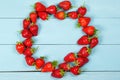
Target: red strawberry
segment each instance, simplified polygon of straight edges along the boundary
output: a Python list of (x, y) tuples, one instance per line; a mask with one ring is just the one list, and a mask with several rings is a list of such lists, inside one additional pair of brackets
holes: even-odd
[(76, 66), (72, 66), (74, 67), (70, 68), (70, 72), (75, 75), (79, 75), (81, 72), (80, 67)]
[(87, 47), (83, 47), (83, 49), (82, 47), (78, 53), (78, 56), (81, 57), (88, 57), (91, 52), (91, 49)]
[(69, 64), (65, 62), (60, 64), (59, 63), (59, 68), (64, 70), (67, 71), (70, 69), (70, 64)]
[(35, 5), (35, 10), (38, 12), (47, 10), (46, 9), (46, 8), (42, 3), (38, 2), (36, 2)]
[(77, 42), (77, 44), (82, 45), (88, 45), (89, 43), (89, 37), (86, 35), (82, 36)]
[(94, 48), (98, 43), (99, 42), (97, 37), (93, 37), (90, 41), (90, 48)]
[(31, 24), (30, 26), (30, 30), (33, 36), (37, 36), (38, 34), (38, 25), (34, 24)]
[(87, 35), (91, 36), (94, 35), (95, 31), (95, 27), (91, 26), (86, 26), (88, 27), (83, 28), (83, 33), (84, 31)]
[(57, 64), (57, 61), (52, 61), (54, 62), (49, 62), (45, 63), (45, 64), (41, 70), (41, 72), (52, 72), (55, 68)]
[(33, 44), (33, 40), (30, 38), (26, 39), (23, 41), (23, 42), (26, 47), (31, 47)]
[(44, 59), (42, 58), (37, 58), (39, 59), (36, 59), (35, 63), (36, 61), (36, 69), (40, 69), (45, 63)]
[(68, 17), (72, 19), (77, 19), (78, 17), (78, 15), (76, 11), (73, 11), (68, 13)]
[(64, 10), (69, 10), (71, 7), (71, 2), (69, 1), (63, 1), (59, 3), (58, 6)]
[(23, 54), (23, 53), (25, 49), (25, 47), (23, 43), (19, 42), (17, 42), (16, 47), (16, 49), (19, 54)]
[(27, 38), (31, 38), (32, 37), (32, 33), (27, 29), (24, 29), (21, 31), (22, 37)]
[(81, 15), (79, 16), (84, 16), (85, 15), (87, 11), (86, 7), (82, 6), (80, 7), (79, 7), (77, 11), (78, 13), (79, 14)]
[(64, 11), (60, 11), (58, 12), (54, 15), (57, 19), (62, 20), (64, 20), (66, 17), (66, 15)]
[(32, 23), (36, 23), (37, 19), (37, 13), (35, 12), (31, 12), (30, 14), (30, 18), (32, 22)]
[(76, 60), (76, 58), (75, 53), (71, 52), (72, 53), (68, 53), (64, 58), (64, 61), (67, 62), (72, 62)]
[(65, 72), (64, 70), (60, 69), (56, 69), (52, 72), (51, 76), (57, 78), (62, 78), (64, 76)]
[(30, 24), (30, 20), (31, 19), (27, 18), (23, 20), (23, 27), (24, 29), (28, 29), (28, 28)]
[(76, 66), (77, 66), (81, 67), (89, 61), (87, 57), (81, 57), (77, 58), (75, 62)]
[(38, 12), (38, 15), (40, 19), (44, 20), (48, 20), (48, 13), (44, 12)]
[(32, 56), (33, 54), (34, 52), (35, 54), (36, 49), (34, 48), (26, 48), (25, 52), (24, 50), (24, 55), (28, 56)]
[(35, 59), (33, 57), (27, 56), (25, 58), (26, 62), (29, 66), (33, 66), (35, 63)]
[(92, 18), (86, 17), (80, 17), (78, 20), (78, 24), (83, 27), (87, 27), (91, 19)]
[(55, 14), (57, 11), (57, 7), (54, 5), (49, 6), (47, 9), (46, 7), (46, 12), (50, 14)]

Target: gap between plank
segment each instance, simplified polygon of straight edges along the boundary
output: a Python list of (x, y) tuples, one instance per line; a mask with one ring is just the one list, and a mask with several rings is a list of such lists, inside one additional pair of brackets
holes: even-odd
[[(0, 71), (0, 73), (23, 73), (36, 72), (42, 72), (40, 71)], [(83, 72), (102, 72), (100, 73), (107, 72), (120, 72), (120, 71), (107, 71), (103, 70), (105, 71), (80, 71)]]

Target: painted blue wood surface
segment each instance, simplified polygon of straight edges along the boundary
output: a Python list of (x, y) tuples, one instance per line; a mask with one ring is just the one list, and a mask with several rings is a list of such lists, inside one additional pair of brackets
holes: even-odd
[[(88, 8), (88, 11), (87, 16), (88, 16), (92, 17), (92, 21), (89, 25), (95, 25), (96, 28), (100, 30), (100, 41), (99, 45), (95, 48), (89, 58), (90, 62), (83, 67), (82, 69), (84, 72), (80, 75), (75, 77), (71, 74), (67, 73), (65, 77), (59, 80), (114, 80), (120, 80), (120, 62), (119, 64), (120, 58), (120, 26), (120, 5), (119, 7), (120, 0), (86, 0), (86, 4)], [(49, 73), (31, 72), (6, 72), (9, 71), (35, 71), (34, 67), (28, 67), (25, 62), (24, 60), (24, 56), (18, 54), (15, 50), (15, 45), (16, 41), (24, 39), (19, 35), (18, 31), (22, 29), (22, 20), (29, 15), (29, 12), (31, 12), (33, 8), (29, 6), (32, 5), (36, 2), (40, 1), (44, 3), (46, 5), (56, 4), (63, 0), (8, 0), (4, 0), (0, 2), (0, 55), (0, 80), (53, 80), (58, 80), (53, 78), (52, 78)], [(39, 36), (35, 38), (34, 39), (36, 43), (35, 43), (34, 47), (40, 46), (39, 50), (38, 50), (34, 56), (34, 57), (45, 56), (47, 55), (50, 58), (47, 60), (51, 60), (58, 59), (60, 63), (61, 61), (62, 63), (63, 56), (72, 51), (74, 52), (78, 51), (81, 47), (81, 46), (76, 45), (76, 42), (83, 34), (80, 29), (75, 27), (76, 21), (71, 21), (71, 19), (67, 19), (63, 21), (58, 22), (58, 20), (52, 18), (48, 21), (44, 22), (40, 20), (38, 22), (39, 26), (40, 24), (40, 29)], [(76, 10), (83, 2), (83, 0), (70, 0), (76, 8), (75, 8), (71, 10)]]

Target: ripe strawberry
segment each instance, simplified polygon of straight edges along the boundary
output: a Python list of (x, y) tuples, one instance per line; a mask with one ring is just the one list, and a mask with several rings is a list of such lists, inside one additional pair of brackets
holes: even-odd
[(77, 44), (82, 45), (88, 45), (90, 40), (89, 41), (89, 37), (86, 35), (82, 36), (77, 42)]
[(55, 14), (57, 11), (57, 7), (54, 5), (49, 6), (47, 9), (46, 7), (46, 12), (50, 14)]
[(23, 27), (24, 29), (28, 29), (28, 28), (30, 24), (30, 20), (31, 19), (27, 18), (23, 20)]
[(60, 11), (58, 12), (54, 15), (57, 19), (61, 20), (64, 20), (66, 17), (66, 13), (64, 11)]
[(47, 10), (46, 9), (46, 8), (42, 3), (38, 2), (36, 2), (35, 5), (35, 10), (38, 12)]
[(64, 57), (64, 61), (67, 62), (72, 62), (76, 60), (76, 58), (75, 53), (71, 52), (69, 53)]
[(78, 17), (78, 15), (76, 11), (73, 11), (68, 13), (68, 17), (72, 19), (77, 19)]
[(42, 58), (38, 58), (38, 60), (37, 58), (35, 62), (36, 64), (36, 69), (40, 69), (45, 63), (44, 59)]
[(32, 56), (33, 54), (34, 52), (35, 54), (36, 49), (34, 48), (26, 48), (25, 52), (24, 50), (24, 55), (28, 56)]
[(60, 64), (59, 65), (59, 69), (64, 69), (62, 70), (69, 71), (70, 69), (70, 64), (69, 64), (65, 62)]
[(24, 29), (21, 31), (22, 37), (27, 38), (31, 38), (32, 37), (32, 33), (27, 29)]
[(86, 26), (88, 27), (83, 28), (83, 33), (84, 31), (87, 35), (91, 36), (94, 35), (95, 31), (95, 27), (91, 26)]
[(41, 72), (52, 72), (55, 68), (57, 65), (57, 61), (52, 61), (54, 62), (49, 62), (45, 63), (45, 64), (41, 70)]
[(87, 27), (91, 19), (92, 18), (86, 17), (80, 17), (78, 20), (78, 24), (83, 27)]
[(30, 26), (30, 30), (33, 36), (37, 36), (38, 34), (38, 25), (34, 24), (31, 24)]
[(37, 19), (37, 13), (35, 12), (31, 12), (30, 14), (30, 18), (32, 22), (32, 23), (36, 23)]
[(33, 44), (33, 40), (30, 38), (28, 38), (23, 41), (23, 42), (25, 46), (30, 48)]
[(25, 48), (24, 44), (21, 42), (17, 42), (16, 47), (16, 49), (19, 54), (23, 54), (23, 51), (24, 53)]
[(77, 58), (75, 62), (76, 66), (77, 66), (81, 67), (89, 61), (87, 57), (81, 57)]
[(55, 69), (51, 74), (52, 77), (58, 78), (62, 78), (64, 76), (65, 72), (64, 70), (60, 69)]
[(33, 66), (35, 63), (35, 59), (33, 57), (27, 56), (25, 58), (26, 62), (29, 66)]
[(77, 11), (78, 13), (78, 15), (79, 13), (81, 17), (85, 15), (87, 11), (86, 7), (82, 6), (80, 7), (79, 7)]
[(48, 20), (48, 13), (44, 12), (38, 12), (38, 15), (40, 19), (44, 20)]
[(77, 55), (79, 56), (77, 57), (88, 57), (91, 52), (91, 49), (87, 47), (82, 47), (84, 48), (81, 48)]
[(75, 75), (79, 75), (81, 72), (80, 67), (76, 66), (72, 66), (74, 67), (70, 68), (70, 72)]
[(59, 3), (58, 6), (64, 10), (69, 10), (71, 7), (71, 2), (69, 1), (63, 1)]
[(90, 48), (94, 48), (98, 43), (99, 42), (97, 37), (93, 37), (90, 41)]

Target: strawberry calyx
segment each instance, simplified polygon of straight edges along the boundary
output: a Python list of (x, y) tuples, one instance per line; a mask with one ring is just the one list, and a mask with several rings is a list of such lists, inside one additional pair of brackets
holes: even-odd
[(35, 48), (31, 48), (30, 52), (31, 50), (31, 53), (35, 53), (38, 49), (39, 47)]
[(18, 45), (23, 44), (22, 42), (18, 41), (16, 42)]
[(63, 69), (60, 69), (60, 72), (61, 76), (64, 76), (65, 72)]
[(56, 67), (58, 65), (58, 61), (54, 60), (52, 63), (53, 67)]
[(90, 55), (92, 50), (92, 49), (88, 47), (87, 46), (87, 51)]

